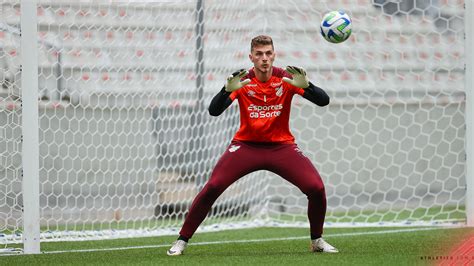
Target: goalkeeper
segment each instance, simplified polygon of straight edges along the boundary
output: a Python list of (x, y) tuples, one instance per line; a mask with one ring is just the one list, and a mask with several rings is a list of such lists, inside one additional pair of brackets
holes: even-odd
[(243, 69), (234, 73), (228, 77), (225, 85), (212, 100), (209, 107), (209, 113), (213, 116), (218, 116), (237, 99), (239, 104), (240, 114), (240, 127), (229, 146), (217, 163), (209, 180), (194, 200), (186, 217), (177, 241), (173, 245), (167, 252), (168, 255), (181, 255), (186, 247), (188, 242), (207, 215), (216, 199), (233, 183), (242, 177), (252, 172), (260, 170), (268, 170), (280, 176), (299, 188), (308, 197), (308, 208), (307, 212), (310, 225), (311, 251), (335, 253), (339, 251), (326, 242), (322, 237), (326, 208), (326, 198), (324, 185), (318, 172), (309, 159), (303, 154), (295, 143), (294, 138), (289, 129), (289, 123), (291, 102), (294, 95), (298, 94), (319, 106), (325, 106), (329, 104), (329, 97), (322, 89), (309, 82), (304, 69), (292, 66), (288, 66), (285, 70), (273, 66), (275, 55), (272, 38), (268, 36), (261, 35), (252, 39), (249, 57), (255, 67), (248, 71)]

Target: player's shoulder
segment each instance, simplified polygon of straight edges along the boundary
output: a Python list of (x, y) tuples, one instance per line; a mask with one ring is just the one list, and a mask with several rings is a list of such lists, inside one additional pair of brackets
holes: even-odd
[(281, 78), (286, 77), (291, 78), (290, 74), (289, 73), (285, 71), (285, 69), (279, 67), (275, 67), (274, 65), (272, 72), (272, 76), (279, 78)]
[(252, 68), (248, 70), (248, 74), (243, 78), (245, 79), (251, 79), (255, 78), (255, 73), (253, 68)]

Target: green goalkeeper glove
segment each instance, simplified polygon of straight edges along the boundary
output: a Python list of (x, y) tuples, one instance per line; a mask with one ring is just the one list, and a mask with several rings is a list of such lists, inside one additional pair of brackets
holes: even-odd
[(227, 78), (227, 81), (225, 85), (225, 91), (230, 92), (236, 91), (251, 82), (251, 80), (250, 79), (246, 79), (242, 81), (240, 80), (244, 77), (249, 73), (248, 71), (244, 69), (240, 69), (240, 70), (235, 72)]
[(291, 66), (286, 66), (286, 71), (291, 74), (292, 78), (292, 79), (285, 77), (283, 77), (283, 81), (293, 85), (293, 86), (301, 88), (308, 88), (309, 86), (309, 81), (306, 75), (306, 73), (305, 69), (299, 67)]

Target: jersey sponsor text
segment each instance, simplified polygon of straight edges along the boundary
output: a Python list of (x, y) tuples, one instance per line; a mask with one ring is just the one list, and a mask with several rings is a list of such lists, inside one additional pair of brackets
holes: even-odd
[(260, 105), (250, 104), (247, 109), (249, 113), (250, 118), (268, 118), (277, 117), (281, 115), (281, 111), (283, 108), (283, 104), (270, 105), (266, 105), (262, 106)]

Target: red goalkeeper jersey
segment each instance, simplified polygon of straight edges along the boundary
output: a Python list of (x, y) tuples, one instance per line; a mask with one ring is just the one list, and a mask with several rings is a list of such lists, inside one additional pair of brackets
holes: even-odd
[(290, 77), (282, 68), (273, 67), (272, 76), (267, 82), (261, 82), (256, 78), (252, 69), (247, 77), (251, 79), (251, 82), (242, 88), (231, 93), (230, 98), (233, 100), (237, 99), (239, 104), (240, 114), (240, 127), (233, 139), (241, 141), (284, 143), (294, 143), (294, 137), (291, 133), (289, 127), (289, 121), (292, 97), (296, 94), (303, 95), (305, 90), (282, 81), (283, 76)]

